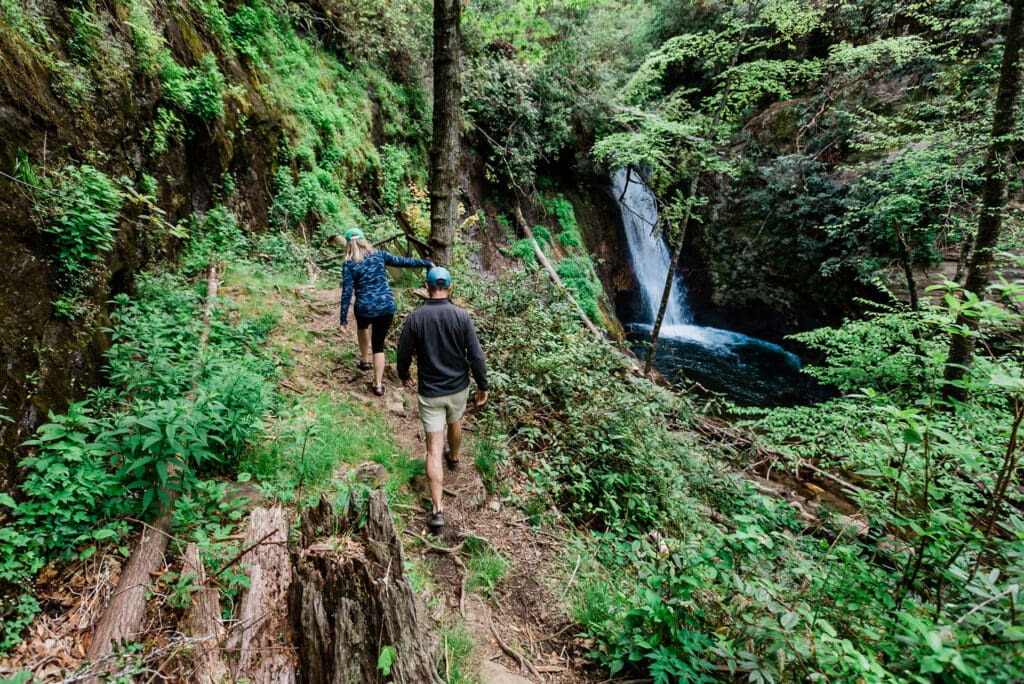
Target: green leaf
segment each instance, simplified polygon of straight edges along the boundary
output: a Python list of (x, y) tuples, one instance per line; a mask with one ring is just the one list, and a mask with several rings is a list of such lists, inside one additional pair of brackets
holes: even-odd
[(396, 650), (393, 646), (387, 645), (382, 648), (378, 659), (377, 668), (384, 677), (390, 676), (392, 666), (396, 658)]

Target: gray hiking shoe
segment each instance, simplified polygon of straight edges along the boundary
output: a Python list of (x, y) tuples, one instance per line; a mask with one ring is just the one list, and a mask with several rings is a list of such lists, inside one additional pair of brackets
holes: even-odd
[(428, 515), (427, 524), (430, 529), (435, 532), (439, 531), (446, 524), (442, 512), (433, 512)]

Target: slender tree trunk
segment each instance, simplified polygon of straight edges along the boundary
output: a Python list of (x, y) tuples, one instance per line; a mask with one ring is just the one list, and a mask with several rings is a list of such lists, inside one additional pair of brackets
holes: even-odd
[(895, 230), (898, 240), (901, 266), (903, 270), (908, 290), (911, 309), (915, 312), (919, 310), (919, 301), (916, 280), (913, 273), (913, 258), (912, 253), (904, 232), (897, 226)]
[[(1010, 136), (1014, 129), (1016, 104), (1020, 86), (1019, 56), (1024, 36), (1024, 0), (1013, 0), (997, 91), (990, 144), (985, 160), (981, 210), (973, 250), (967, 268), (964, 290), (983, 298), (987, 292), (995, 248), (1001, 231), (1006, 185), (1005, 167), (1012, 153), (1012, 143)], [(944, 375), (947, 383), (943, 391), (947, 399), (966, 400), (967, 390), (962, 381), (972, 362), (974, 341), (971, 334), (977, 327), (976, 319), (959, 313), (956, 323), (957, 328), (968, 332), (953, 334), (946, 362)]]
[(434, 0), (433, 20), (434, 24), (433, 87), (433, 132), (430, 156), (431, 165), (430, 184), (431, 207), (430, 211), (431, 225), (430, 243), (433, 261), (446, 266), (451, 263), (457, 217), (458, 195), (459, 128), (461, 88), (459, 31), (461, 0)]
[(660, 333), (670, 297), (671, 289), (673, 285), (678, 264), (685, 241), (688, 225), (692, 212), (692, 203), (696, 195), (696, 189), (700, 179), (699, 175), (693, 180), (687, 200), (687, 208), (680, 229), (680, 233), (674, 247), (658, 312), (653, 328), (644, 367), (644, 374), (649, 373), (653, 363)]

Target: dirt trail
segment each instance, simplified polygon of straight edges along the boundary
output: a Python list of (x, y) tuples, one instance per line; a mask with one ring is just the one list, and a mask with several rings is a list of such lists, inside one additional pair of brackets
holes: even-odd
[[(480, 670), (479, 681), (488, 684), (542, 681), (554, 684), (572, 684), (601, 681), (606, 678), (585, 659), (586, 647), (574, 634), (579, 629), (563, 609), (561, 598), (567, 581), (563, 549), (556, 535), (530, 526), (520, 511), (487, 493), (472, 459), (476, 415), (471, 409), (464, 420), (464, 439), (459, 470), (445, 472), (445, 527), (438, 536), (429, 534), (425, 522), (429, 502), (425, 475), (415, 479), (411, 484), (423, 505), (415, 508), (394, 508), (408, 556), (429, 569), (438, 593), (432, 605), (432, 618), (438, 623), (457, 623), (462, 612), (477, 648), (474, 655)], [(377, 398), (370, 390), (371, 372), (358, 371), (351, 360), (328, 369), (317, 366), (327, 354), (311, 352), (297, 358), (300, 376), (312, 381), (311, 391), (347, 389), (351, 396), (372, 406), (385, 418), (398, 444), (416, 459), (424, 456), (424, 435), (415, 404), (415, 395), (402, 389), (392, 365), (385, 372), (386, 395)], [(350, 350), (359, 354), (353, 325), (346, 336), (339, 329), (337, 308), (340, 290), (306, 290), (309, 315), (300, 323), (326, 348)], [(444, 553), (427, 546), (452, 547), (474, 536), (508, 559), (507, 571), (487, 596), (472, 592), (463, 593), (469, 555), (465, 546), (459, 553)], [(494, 631), (505, 645), (527, 657), (535, 672), (519, 664), (498, 644)], [(396, 343), (398, 324), (389, 336), (389, 345)]]

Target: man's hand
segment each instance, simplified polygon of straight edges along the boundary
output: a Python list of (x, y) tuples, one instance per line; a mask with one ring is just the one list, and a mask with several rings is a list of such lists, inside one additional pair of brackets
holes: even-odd
[(348, 328), (347, 324), (342, 324), (340, 327), (342, 333), (347, 335), (348, 333)]
[(486, 404), (488, 397), (488, 393), (489, 392), (477, 389), (475, 393), (475, 406), (480, 407)]
[(402, 381), (404, 387), (408, 390), (412, 391), (415, 389), (415, 385), (411, 377)]

